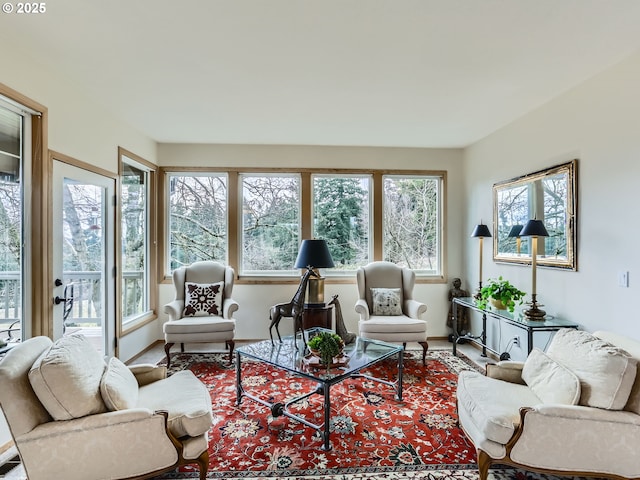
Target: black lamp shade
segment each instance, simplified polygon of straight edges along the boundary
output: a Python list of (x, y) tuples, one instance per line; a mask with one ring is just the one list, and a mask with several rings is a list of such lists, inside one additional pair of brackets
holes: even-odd
[(548, 237), (549, 235), (546, 229), (542, 220), (533, 219), (529, 220), (520, 233), (520, 236), (533, 237)]
[(517, 237), (521, 236), (521, 232), (523, 229), (523, 225), (522, 225), (517, 224), (512, 226), (508, 234), (508, 237)]
[(478, 224), (474, 229), (471, 235), (471, 237), (491, 237), (491, 234), (487, 225), (483, 224)]
[(298, 255), (295, 263), (294, 268), (304, 268), (308, 266), (315, 268), (332, 268), (335, 266), (328, 248), (326, 241), (322, 239), (307, 239), (302, 241)]

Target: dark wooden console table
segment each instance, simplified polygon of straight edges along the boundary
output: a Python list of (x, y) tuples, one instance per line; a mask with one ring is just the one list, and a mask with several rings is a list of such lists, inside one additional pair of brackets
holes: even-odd
[[(563, 328), (579, 328), (578, 324), (553, 316), (548, 316), (540, 320), (529, 320), (521, 311), (515, 311), (512, 313), (507, 310), (499, 310), (491, 308), (482, 309), (477, 306), (474, 297), (460, 297), (452, 299), (453, 325), (453, 354), (456, 355), (456, 350), (457, 344), (466, 341), (472, 341), (482, 347), (482, 355), (486, 356), (487, 350), (497, 355), (500, 353), (486, 346), (486, 334), (487, 316), (497, 320), (524, 330), (527, 332), (527, 353), (530, 353), (533, 348), (533, 335), (537, 332), (548, 332), (557, 331)], [(480, 335), (474, 336), (469, 334), (459, 335), (457, 327), (458, 307), (465, 307), (478, 312), (482, 313), (482, 331)]]

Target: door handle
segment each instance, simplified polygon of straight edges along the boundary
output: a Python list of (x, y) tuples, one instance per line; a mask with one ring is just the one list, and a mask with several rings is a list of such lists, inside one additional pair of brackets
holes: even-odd
[(57, 296), (54, 299), (54, 304), (59, 305), (59, 304), (67, 301), (69, 299), (65, 298), (64, 298)]

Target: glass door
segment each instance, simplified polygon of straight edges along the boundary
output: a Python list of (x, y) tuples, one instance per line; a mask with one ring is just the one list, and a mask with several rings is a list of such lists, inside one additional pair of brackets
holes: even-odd
[(72, 334), (81, 334), (89, 338), (98, 351), (106, 355), (115, 356), (115, 324), (114, 217), (115, 179), (82, 169), (55, 159), (53, 165), (53, 228), (54, 338)]

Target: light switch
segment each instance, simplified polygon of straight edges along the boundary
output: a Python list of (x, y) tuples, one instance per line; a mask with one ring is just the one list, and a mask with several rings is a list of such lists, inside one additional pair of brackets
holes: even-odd
[(629, 273), (628, 271), (618, 272), (618, 283), (620, 287), (625, 287), (625, 288), (629, 286)]

